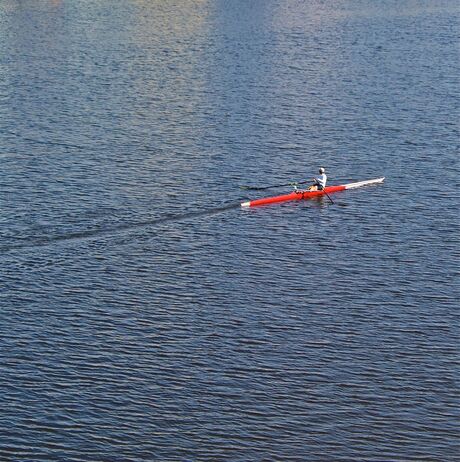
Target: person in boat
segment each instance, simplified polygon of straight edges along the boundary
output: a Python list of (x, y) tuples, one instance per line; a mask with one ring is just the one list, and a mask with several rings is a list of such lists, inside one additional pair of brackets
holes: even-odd
[(313, 179), (314, 183), (308, 189), (309, 191), (313, 191), (322, 190), (326, 187), (327, 180), (327, 176), (323, 167), (319, 168), (319, 176)]

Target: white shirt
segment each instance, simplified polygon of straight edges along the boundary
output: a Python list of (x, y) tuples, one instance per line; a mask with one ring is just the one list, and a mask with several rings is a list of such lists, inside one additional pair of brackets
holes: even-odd
[(315, 181), (321, 185), (323, 189), (326, 185), (327, 179), (327, 175), (324, 173), (315, 178)]

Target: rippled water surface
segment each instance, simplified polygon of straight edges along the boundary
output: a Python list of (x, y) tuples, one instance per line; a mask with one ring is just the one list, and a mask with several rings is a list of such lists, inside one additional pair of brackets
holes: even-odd
[[(190, 0), (184, 1), (2, 0), (0, 8), (0, 461), (459, 461), (458, 189), (459, 185), (459, 7), (455, 1), (402, 1)], [(242, 210), (239, 201), (290, 191), (289, 187), (247, 192), (240, 185), (267, 186), (311, 178), (321, 164), (327, 167), (330, 185), (385, 176), (385, 184), (334, 194), (334, 203), (321, 199)]]

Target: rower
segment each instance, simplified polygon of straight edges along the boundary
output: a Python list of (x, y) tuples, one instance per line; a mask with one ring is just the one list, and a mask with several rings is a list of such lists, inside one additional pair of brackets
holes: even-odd
[(310, 191), (324, 190), (326, 186), (327, 180), (327, 176), (323, 167), (319, 168), (319, 173), (320, 175), (318, 177), (314, 178), (314, 183), (307, 189)]

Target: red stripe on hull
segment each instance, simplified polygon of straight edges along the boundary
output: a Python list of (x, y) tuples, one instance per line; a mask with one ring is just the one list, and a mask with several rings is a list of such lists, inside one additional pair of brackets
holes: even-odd
[(313, 191), (295, 191), (291, 193), (283, 195), (266, 198), (259, 199), (255, 200), (249, 202), (249, 207), (287, 201), (307, 199), (323, 195), (326, 193), (331, 193), (344, 190), (347, 188), (343, 185), (338, 186), (334, 186), (326, 187), (325, 190)]

